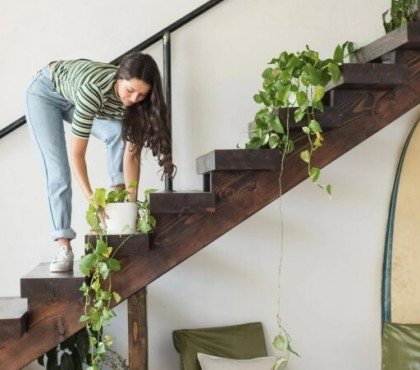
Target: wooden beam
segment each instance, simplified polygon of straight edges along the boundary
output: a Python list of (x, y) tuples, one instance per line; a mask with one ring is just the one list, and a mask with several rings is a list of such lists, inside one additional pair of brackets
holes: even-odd
[(144, 370), (148, 370), (148, 343), (147, 320), (147, 299), (146, 301), (147, 288), (143, 288), (128, 298), (128, 313), (129, 347), (129, 365), (130, 369)]

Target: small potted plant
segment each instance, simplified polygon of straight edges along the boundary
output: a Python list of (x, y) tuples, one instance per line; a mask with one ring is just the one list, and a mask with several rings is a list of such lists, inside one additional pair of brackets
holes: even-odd
[[(114, 190), (109, 192), (106, 198), (106, 205), (105, 209), (106, 217), (106, 228), (108, 234), (119, 234), (121, 235), (134, 233), (136, 230), (136, 224), (138, 212), (138, 206), (136, 202), (130, 201), (129, 196), (132, 193), (128, 190)], [(135, 189), (137, 184), (133, 182), (129, 188)]]
[[(100, 233), (105, 229), (107, 234), (116, 234), (121, 235), (136, 233), (138, 210), (138, 204), (129, 200), (130, 191), (125, 189), (121, 190), (113, 190), (108, 192), (103, 188), (97, 188), (90, 201), (86, 217), (89, 225), (91, 226), (93, 232)], [(135, 189), (138, 184), (134, 181), (130, 184), (129, 189)]]

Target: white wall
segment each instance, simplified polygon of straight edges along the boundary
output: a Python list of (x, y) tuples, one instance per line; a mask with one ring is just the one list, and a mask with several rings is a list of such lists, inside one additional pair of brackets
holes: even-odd
[[(322, 179), (333, 184), (335, 197), (330, 201), (310, 183), (304, 182), (282, 198), (284, 230), (284, 263), (281, 294), (281, 310), (285, 326), (291, 334), (301, 358), (292, 360), (290, 370), (371, 370), (380, 368), (380, 287), (382, 254), (389, 196), (398, 157), (411, 125), (419, 115), (419, 110), (415, 109), (326, 168)], [(390, 5), (388, 0), (316, 1), (312, 0), (228, 0), (173, 35), (173, 85), (174, 151), (179, 173), (175, 183), (177, 189), (201, 188), (201, 178), (195, 174), (195, 157), (215, 148), (233, 148), (247, 140), (246, 128), (257, 108), (251, 97), (261, 84), (260, 74), (268, 60), (283, 50), (296, 51), (308, 44), (328, 57), (337, 43), (352, 40), (361, 46), (382, 36), (381, 13)], [(258, 320), (263, 322), (269, 350), (273, 354), (270, 342), (276, 331), (277, 269), (280, 252), (280, 226), (279, 203), (275, 202), (149, 286), (150, 370), (178, 369), (178, 358), (171, 341), (171, 330), (187, 327), (217, 326)], [(83, 57), (104, 61), (112, 59), (204, 2), (191, 0), (165, 1), (127, 1), (124, 9), (118, 2), (78, 0), (66, 3), (49, 0), (11, 2), (0, 0), (0, 70), (3, 89), (0, 89), (0, 128), (22, 115), (25, 87), (33, 74), (50, 60)], [(0, 220), (1, 224), (0, 245), (3, 261), (0, 273), (0, 296), (19, 295), (19, 278), (41, 261), (49, 261), (54, 253), (49, 236), (49, 223), (41, 173), (25, 126), (0, 142)], [(94, 140), (89, 145), (89, 167), (92, 183), (98, 187), (107, 185), (103, 146)], [(73, 206), (74, 228), (80, 233), (74, 244), (77, 256), (82, 252), (82, 236), (87, 230), (84, 219), (85, 201), (75, 183)], [(110, 330), (116, 338), (115, 349), (127, 357), (126, 304), (117, 309), (119, 315)], [(161, 187), (154, 159), (149, 155), (143, 162), (141, 187)], [(149, 50), (161, 64), (160, 49), (157, 45)]]

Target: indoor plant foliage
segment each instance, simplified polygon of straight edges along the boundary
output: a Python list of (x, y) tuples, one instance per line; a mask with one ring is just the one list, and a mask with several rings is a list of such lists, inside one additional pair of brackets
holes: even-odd
[[(391, 8), (384, 12), (382, 16), (383, 21), (383, 25), (385, 29), (386, 33), (388, 33), (404, 24), (415, 21), (417, 17), (417, 12), (420, 4), (420, 0), (392, 0), (391, 4)], [(389, 17), (389, 21), (387, 20)]]
[[(80, 318), (80, 322), (86, 323), (89, 340), (90, 366), (87, 370), (96, 370), (100, 368), (99, 364), (103, 363), (106, 358), (106, 354), (112, 343), (112, 338), (108, 335), (103, 335), (103, 327), (109, 324), (109, 320), (116, 315), (111, 306), (120, 302), (121, 298), (119, 294), (112, 289), (112, 273), (120, 271), (121, 267), (120, 263), (115, 257), (116, 253), (133, 234), (129, 235), (116, 247), (109, 246), (107, 242), (106, 225), (104, 213), (108, 204), (118, 201), (124, 202), (128, 201), (129, 191), (125, 190), (112, 191), (108, 192), (101, 188), (96, 190), (91, 199), (86, 216), (87, 221), (95, 235), (95, 243), (86, 243), (86, 254), (81, 258), (80, 269), (86, 279), (80, 290), (85, 298), (85, 308), (84, 313)], [(145, 190), (145, 201), (135, 203), (139, 210), (140, 215), (138, 223), (138, 231), (144, 233), (153, 231), (156, 225), (156, 220), (150, 215), (149, 204), (149, 196), (155, 189)], [(132, 183), (129, 187), (136, 187), (136, 183)]]
[[(307, 164), (309, 177), (317, 185), (331, 194), (331, 186), (319, 184), (320, 169), (311, 165), (312, 153), (321, 146), (323, 141), (322, 131), (322, 124), (315, 118), (315, 110), (323, 112), (324, 108), (322, 100), (324, 96), (326, 87), (330, 82), (337, 83), (341, 76), (340, 66), (348, 55), (353, 52), (353, 43), (346, 42), (336, 47), (333, 58), (321, 60), (318, 52), (312, 50), (307, 46), (305, 51), (294, 53), (282, 52), (278, 58), (274, 58), (267, 64), (272, 65), (265, 69), (262, 75), (263, 79), (263, 88), (254, 96), (254, 100), (262, 106), (255, 116), (256, 127), (252, 132), (253, 136), (245, 147), (249, 149), (266, 148), (279, 149), (284, 156), (292, 152), (294, 148), (294, 143), (290, 136), (290, 124), (292, 117), (296, 123), (304, 121), (302, 125), (302, 131), (306, 134), (309, 144), (309, 149), (300, 152), (301, 159)], [(286, 119), (281, 121), (279, 115), (281, 108), (286, 110)]]
[[(316, 110), (323, 112), (324, 108), (323, 100), (327, 85), (331, 83), (336, 84), (341, 76), (341, 66), (345, 58), (354, 51), (354, 44), (348, 41), (336, 47), (332, 58), (321, 59), (318, 52), (312, 50), (307, 46), (305, 51), (293, 53), (283, 52), (277, 58), (273, 58), (269, 63), (269, 67), (265, 69), (262, 75), (263, 83), (262, 89), (254, 97), (254, 101), (262, 105), (255, 117), (255, 129), (251, 130), (252, 136), (245, 147), (249, 149), (267, 148), (279, 150), (281, 154), (281, 166), (279, 178), (280, 196), (282, 192), (281, 182), (285, 157), (294, 150), (294, 143), (290, 135), (290, 124), (292, 120), (297, 123), (302, 123), (302, 131), (306, 136), (309, 144), (307, 149), (300, 152), (300, 157), (307, 166), (308, 175), (312, 182), (331, 195), (331, 185), (323, 185), (319, 183), (320, 169), (311, 164), (313, 152), (321, 147), (324, 139), (322, 133), (322, 123), (315, 115)], [(274, 370), (283, 369), (288, 365), (290, 354), (298, 355), (291, 346), (291, 337), (283, 327), (280, 315), (280, 294), (279, 292), (277, 307), (277, 322), (279, 331), (273, 341), (273, 345), (281, 354), (274, 366)], [(278, 276), (280, 289), (280, 280), (282, 267), (283, 239), (281, 239), (281, 253)], [(281, 109), (283, 114), (284, 119), (279, 118)]]

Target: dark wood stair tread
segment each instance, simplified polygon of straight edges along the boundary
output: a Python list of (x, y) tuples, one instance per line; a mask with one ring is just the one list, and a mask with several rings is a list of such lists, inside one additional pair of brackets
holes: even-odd
[(49, 271), (49, 267), (50, 263), (42, 263), (40, 264), (27, 274), (21, 278), (21, 296), (40, 300), (53, 297), (67, 298), (76, 296), (75, 294), (84, 281), (84, 277), (79, 268), (79, 261), (74, 261), (74, 270), (70, 272), (53, 273)]
[(2, 297), (0, 300), (0, 346), (4, 343), (21, 337), (26, 330), (27, 314), (28, 304), (26, 299), (15, 297)]
[[(69, 272), (51, 273), (49, 270), (49, 263), (41, 263), (21, 279), (21, 296), (27, 298), (34, 300), (40, 300), (52, 298), (74, 298), (81, 297), (80, 287), (84, 281), (84, 277), (79, 268), (79, 261), (75, 261), (73, 271)], [(117, 247), (124, 243), (123, 247), (119, 248), (115, 256), (118, 260), (141, 256), (149, 251), (149, 241), (150, 239), (148, 234), (133, 234), (129, 235), (107, 235), (108, 246)], [(89, 240), (93, 244), (95, 243), (96, 235), (86, 235), (85, 242)]]
[(416, 49), (420, 47), (420, 21), (403, 25), (371, 43), (361, 48), (352, 56), (351, 61), (355, 63), (364, 63), (372, 61), (382, 56), (387, 53), (397, 49)]
[(180, 214), (193, 213), (212, 212), (215, 208), (215, 196), (213, 192), (193, 191), (161, 191), (150, 194), (150, 208), (152, 214)]

